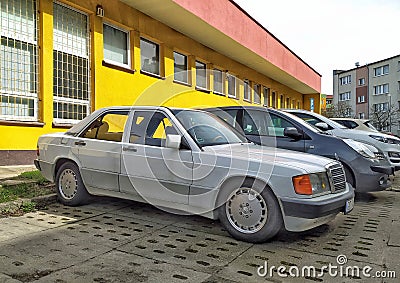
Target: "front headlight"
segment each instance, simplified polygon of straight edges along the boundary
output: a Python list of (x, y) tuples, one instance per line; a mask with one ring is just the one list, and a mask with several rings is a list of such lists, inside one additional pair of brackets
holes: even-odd
[(375, 154), (370, 149), (367, 145), (360, 142), (355, 141), (351, 139), (343, 139), (343, 141), (353, 149), (363, 156), (367, 158), (375, 158)]
[(309, 174), (312, 187), (312, 193), (313, 195), (323, 193), (329, 192), (330, 190), (330, 185), (328, 177), (325, 171), (320, 173)]
[(315, 173), (293, 177), (293, 185), (296, 193), (304, 195), (314, 195), (329, 192), (330, 190), (330, 185), (328, 177), (325, 171), (320, 173)]
[(368, 136), (374, 139), (379, 141), (380, 142), (384, 143), (388, 143), (388, 142), (387, 138), (386, 138), (382, 136), (372, 135), (370, 135)]

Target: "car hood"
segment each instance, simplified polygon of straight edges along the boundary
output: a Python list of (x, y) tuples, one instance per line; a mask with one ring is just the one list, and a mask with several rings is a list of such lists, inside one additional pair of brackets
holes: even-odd
[(237, 158), (240, 159), (247, 159), (253, 162), (255, 161), (284, 166), (290, 167), (302, 170), (308, 173), (320, 172), (325, 171), (325, 167), (334, 162), (334, 160), (320, 156), (294, 151), (270, 147), (262, 146), (250, 143), (242, 144), (219, 145), (204, 147), (202, 148), (206, 151), (214, 152), (218, 156), (227, 156), (233, 159)]
[(341, 137), (344, 138), (348, 138), (360, 141), (363, 141), (371, 143), (374, 145), (379, 143), (378, 141), (370, 137), (371, 135), (383, 137), (384, 138), (398, 140), (398, 138), (396, 137), (385, 134), (378, 132), (371, 132), (359, 130), (351, 129), (335, 129), (328, 131), (335, 136)]

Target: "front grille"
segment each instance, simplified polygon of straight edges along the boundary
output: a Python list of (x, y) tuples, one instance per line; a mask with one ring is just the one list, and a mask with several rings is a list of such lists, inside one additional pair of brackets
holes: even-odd
[(333, 193), (342, 191), (346, 189), (346, 180), (345, 173), (341, 164), (333, 164), (328, 167), (328, 175), (331, 181), (331, 190)]

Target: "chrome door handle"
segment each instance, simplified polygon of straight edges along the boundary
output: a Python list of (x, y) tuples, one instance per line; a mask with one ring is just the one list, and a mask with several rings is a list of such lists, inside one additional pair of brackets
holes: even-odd
[(77, 141), (76, 140), (75, 145), (85, 146), (87, 144), (83, 141)]
[(124, 148), (123, 146), (123, 151), (130, 151), (137, 152), (137, 149), (133, 147), (125, 146)]

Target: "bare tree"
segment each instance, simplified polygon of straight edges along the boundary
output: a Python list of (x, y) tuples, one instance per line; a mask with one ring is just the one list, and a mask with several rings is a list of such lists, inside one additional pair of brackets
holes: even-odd
[(394, 105), (395, 104), (389, 105), (389, 103), (382, 103), (380, 104), (375, 104), (371, 107), (369, 117), (373, 123), (376, 128), (380, 131), (388, 128), (397, 123), (397, 117), (399, 113), (399, 108)]
[(340, 101), (336, 104), (332, 104), (331, 107), (326, 110), (326, 116), (329, 118), (337, 117), (338, 118), (353, 118), (354, 116), (354, 111), (350, 105), (347, 101)]

